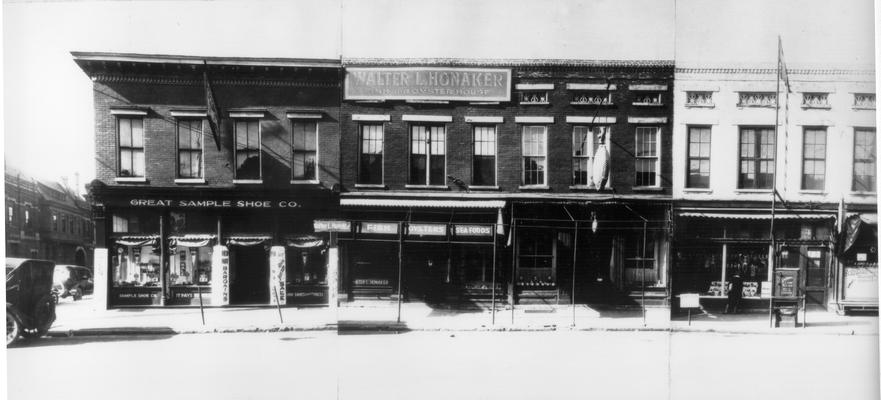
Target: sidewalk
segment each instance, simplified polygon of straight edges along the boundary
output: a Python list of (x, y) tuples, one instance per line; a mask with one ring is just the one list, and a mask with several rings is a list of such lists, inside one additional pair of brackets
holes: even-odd
[(494, 331), (563, 330), (705, 332), (758, 334), (820, 334), (843, 335), (878, 335), (878, 316), (841, 316), (827, 311), (808, 311), (807, 326), (771, 328), (767, 313), (755, 313), (731, 315), (707, 313), (693, 314), (690, 326), (685, 315), (677, 315), (671, 320), (668, 309), (647, 308), (644, 320), (642, 310), (603, 309), (586, 305), (568, 306), (518, 306), (513, 309), (497, 309), (494, 322), (490, 310), (465, 311), (434, 308), (422, 303), (405, 303), (401, 305), (401, 317), (398, 323), (398, 304), (393, 302), (362, 302), (343, 305), (336, 314), (326, 308), (304, 308), (282, 307), (280, 311), (271, 307), (204, 308), (204, 325), (199, 308), (169, 308), (97, 310), (88, 296), (79, 302), (64, 298), (57, 308), (57, 319), (50, 331), (50, 336), (72, 336), (239, 332), (316, 330), (339, 331), (383, 330), (396, 331)]

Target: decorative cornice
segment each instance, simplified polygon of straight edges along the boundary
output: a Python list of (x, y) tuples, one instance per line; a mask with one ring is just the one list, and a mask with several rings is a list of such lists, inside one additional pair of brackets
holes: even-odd
[[(676, 67), (674, 73), (689, 74), (739, 74), (762, 75), (774, 75), (778, 72), (776, 68), (748, 68), (736, 67), (730, 68), (708, 67)], [(865, 75), (874, 76), (875, 71), (870, 69), (856, 69), (802, 68), (791, 68), (787, 70), (790, 75)]]
[(671, 68), (675, 63), (671, 60), (594, 60), (572, 59), (471, 59), (449, 58), (344, 58), (342, 62), (343, 66), (364, 66), (368, 65), (385, 66), (449, 66), (504, 67), (589, 67), (612, 68)]
[[(130, 83), (152, 85), (197, 86), (204, 86), (204, 80), (198, 79), (167, 77), (139, 76), (131, 76), (112, 74), (97, 74), (92, 77), (92, 81), (103, 83)], [(255, 79), (211, 79), (210, 81), (213, 86), (248, 86), (271, 87), (330, 87), (334, 88), (340, 86), (338, 82), (295, 81), (291, 80)]]

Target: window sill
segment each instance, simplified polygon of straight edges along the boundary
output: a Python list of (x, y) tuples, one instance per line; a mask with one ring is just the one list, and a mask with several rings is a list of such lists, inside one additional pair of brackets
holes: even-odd
[(877, 108), (875, 107), (865, 107), (855, 106), (854, 105), (853, 110), (874, 110)]
[(498, 186), (475, 185), (474, 185), (470, 186), (469, 185), (469, 189), (474, 190), (482, 190), (491, 191), (495, 190), (496, 191), (500, 190), (500, 187)]
[(234, 179), (232, 184), (261, 184), (263, 183), (262, 179)]
[(382, 189), (388, 189), (387, 185), (381, 184), (357, 184), (357, 183), (353, 186), (356, 188), (363, 188)]
[(708, 104), (704, 105), (698, 104), (686, 104), (685, 107), (688, 108), (715, 108), (715, 104)]
[(633, 191), (657, 192), (661, 192), (665, 189), (664, 187), (656, 186), (637, 186), (632, 188)]
[(549, 102), (521, 102), (518, 104), (523, 105), (548, 105), (551, 103)]
[(830, 110), (831, 108), (832, 107), (828, 105), (826, 106), (814, 106), (802, 105), (801, 108), (804, 109), (813, 109)]
[(800, 195), (801, 194), (808, 195), (826, 195), (827, 193), (823, 190), (799, 190)]
[(573, 102), (570, 102), (570, 105), (583, 106), (614, 106), (615, 104), (616, 103), (608, 102), (604, 102), (600, 103), (594, 102)]
[(449, 190), (449, 187), (445, 185), (418, 185), (409, 184), (405, 185), (406, 190), (407, 189), (416, 189), (437, 190)]
[(291, 179), (290, 184), (318, 184), (321, 182), (318, 180), (292, 180)]
[(876, 196), (878, 192), (872, 191), (852, 191), (848, 193), (853, 196)]
[(683, 191), (685, 193), (704, 193), (709, 194), (713, 192), (713, 190), (708, 188), (684, 188)]
[(635, 102), (631, 104), (635, 106), (653, 106), (658, 107), (663, 106), (666, 104), (660, 103), (649, 103), (639, 102)]
[(174, 180), (175, 185), (176, 184), (205, 184), (206, 182), (204, 178), (179, 178)]
[(146, 177), (116, 177), (114, 182), (121, 183), (147, 183), (147, 181)]
[(742, 108), (772, 108), (772, 109), (776, 107), (775, 105), (751, 105), (741, 104), (737, 104), (737, 107)]
[(519, 190), (534, 191), (549, 191), (550, 187), (546, 185), (522, 185), (518, 187)]
[(595, 185), (570, 185), (569, 188), (571, 190), (587, 191), (589, 190), (593, 191), (597, 191), (597, 189)]
[(750, 193), (768, 194), (772, 193), (772, 189), (735, 189), (735, 193), (752, 194)]

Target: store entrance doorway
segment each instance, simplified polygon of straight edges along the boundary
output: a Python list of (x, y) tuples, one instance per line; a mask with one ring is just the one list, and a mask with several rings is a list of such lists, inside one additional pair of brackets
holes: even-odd
[(263, 246), (237, 246), (232, 248), (231, 266), (230, 303), (234, 305), (251, 304), (269, 304), (269, 270), (268, 253)]

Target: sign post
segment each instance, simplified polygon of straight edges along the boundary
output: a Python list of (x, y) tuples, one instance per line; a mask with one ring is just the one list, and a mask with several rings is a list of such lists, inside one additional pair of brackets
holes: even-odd
[(700, 298), (698, 293), (683, 293), (678, 295), (680, 302), (680, 308), (686, 308), (688, 313), (688, 325), (691, 326), (691, 310), (694, 308), (700, 308)]
[(108, 248), (94, 248), (94, 299), (92, 303), (97, 305), (98, 309), (103, 310), (108, 310), (108, 292), (110, 283), (108, 275)]

